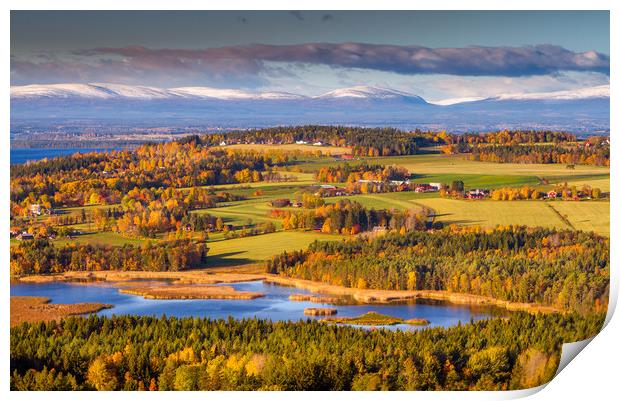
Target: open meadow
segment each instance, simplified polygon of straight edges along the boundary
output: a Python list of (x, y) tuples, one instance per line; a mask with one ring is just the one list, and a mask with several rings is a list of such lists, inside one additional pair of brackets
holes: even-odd
[(572, 229), (592, 231), (602, 235), (609, 236), (609, 202), (601, 201), (578, 202), (570, 201), (495, 201), (491, 200), (477, 201), (435, 198), (415, 200), (417, 203), (431, 208), (435, 213), (435, 219), (446, 224), (453, 224), (469, 226), (476, 225), (491, 227), (498, 225), (523, 225), (562, 229)]
[(281, 231), (274, 233), (242, 238), (233, 239), (208, 242), (209, 252), (209, 267), (214, 266), (226, 266), (239, 265), (258, 262), (285, 251), (300, 250), (306, 247), (316, 240), (338, 240), (342, 238), (341, 236), (311, 232), (291, 231)]
[(574, 229), (586, 231), (593, 231), (606, 236), (610, 235), (610, 202), (553, 202), (548, 205), (565, 217)]
[(559, 164), (534, 164), (500, 163), (483, 162), (467, 160), (463, 155), (451, 155), (433, 154), (431, 155), (420, 155), (389, 157), (381, 157), (369, 159), (376, 163), (383, 164), (396, 164), (404, 167), (414, 174), (469, 174), (496, 175), (515, 175), (539, 177), (592, 175), (609, 173), (609, 168), (589, 165), (576, 165), (574, 169), (567, 169), (565, 165)]

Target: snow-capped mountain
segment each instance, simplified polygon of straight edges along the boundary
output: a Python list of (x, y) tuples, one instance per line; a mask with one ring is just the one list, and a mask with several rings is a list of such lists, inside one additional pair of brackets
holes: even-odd
[(448, 99), (432, 102), (434, 104), (446, 106), (470, 102), (487, 101), (566, 101), (590, 99), (609, 99), (610, 95), (609, 85), (602, 85), (600, 86), (582, 88), (571, 90), (547, 92), (523, 93), (513, 93), (501, 94), (490, 97), (474, 97), (456, 98)]
[(448, 106), (456, 104), (465, 103), (483, 100), (488, 99), (484, 97), (464, 97), (462, 98), (454, 98), (444, 99), (437, 101), (429, 102), (436, 105), (444, 106)]
[(153, 87), (124, 85), (116, 84), (93, 83), (91, 84), (59, 84), (39, 85), (11, 86), (11, 99), (61, 98), (80, 98), (103, 99), (125, 98), (136, 99), (163, 99), (171, 97), (169, 91)]
[(168, 90), (169, 96), (179, 96), (193, 98), (208, 98), (224, 100), (256, 100), (260, 99), (271, 100), (282, 100), (301, 99), (306, 97), (285, 92), (265, 92), (253, 93), (245, 91), (232, 89), (222, 89), (207, 87), (182, 87), (180, 88), (173, 88)]
[(182, 98), (205, 99), (234, 100), (291, 100), (314, 99), (318, 100), (337, 99), (355, 99), (396, 100), (407, 99), (425, 103), (424, 99), (416, 95), (396, 90), (369, 86), (356, 86), (334, 90), (318, 96), (311, 97), (285, 92), (252, 92), (235, 89), (224, 89), (208, 87), (184, 87), (167, 89), (144, 86), (137, 86), (101, 83), (93, 83), (89, 84), (58, 84), (15, 86), (11, 86), (11, 99), (60, 98), (123, 99), (169, 99)]
[[(224, 89), (208, 87), (184, 87), (167, 89), (145, 86), (139, 86), (103, 83), (93, 83), (89, 84), (58, 84), (15, 86), (11, 86), (11, 99), (64, 98), (153, 100), (176, 99), (259, 100), (407, 100), (423, 104), (429, 104), (426, 100), (414, 94), (392, 89), (369, 86), (356, 86), (338, 89), (316, 96), (311, 97), (285, 92), (252, 92), (235, 89)], [(573, 90), (549, 92), (500, 94), (492, 97), (472, 97), (448, 99), (432, 102), (430, 104), (445, 106), (471, 102), (488, 101), (539, 100), (573, 100), (603, 98), (609, 98), (610, 92), (608, 84)]]
[(306, 96), (284, 92), (252, 92), (243, 90), (202, 87), (161, 88), (101, 83), (11, 86), (11, 122), (18, 121), (30, 130), (32, 125), (27, 122), (55, 121), (56, 126), (71, 126), (75, 120), (90, 121), (94, 126), (110, 128), (114, 123), (124, 128), (148, 123), (169, 127), (195, 125), (248, 127), (295, 124), (329, 124), (394, 126), (416, 128), (447, 129), (454, 132), (473, 130), (511, 128), (535, 129), (546, 128), (584, 132), (609, 130), (609, 86), (604, 86), (546, 93), (504, 94), (485, 98), (466, 98), (429, 102), (417, 95), (396, 90), (369, 86), (357, 86), (335, 90), (316, 96)]
[(391, 89), (374, 87), (372, 86), (354, 86), (347, 88), (337, 89), (315, 97), (315, 99), (343, 99), (347, 98), (352, 99), (377, 99), (388, 100), (408, 99), (417, 101), (421, 103), (427, 103), (424, 99), (416, 95), (401, 91)]
[(233, 89), (223, 89), (207, 87), (187, 87), (166, 89), (144, 86), (138, 86), (102, 83), (93, 83), (89, 84), (58, 84), (15, 86), (11, 86), (11, 99), (61, 98), (111, 99), (140, 99), (144, 100), (189, 98), (198, 99), (241, 100), (254, 100), (263, 99), (282, 100), (301, 99), (305, 96), (282, 92), (265, 92), (255, 93)]
[(602, 85), (599, 86), (562, 91), (531, 93), (509, 94), (502, 94), (495, 97), (488, 98), (488, 100), (500, 100), (498, 101), (507, 100), (578, 100), (583, 99), (606, 98), (610, 98), (610, 92), (609, 85)]

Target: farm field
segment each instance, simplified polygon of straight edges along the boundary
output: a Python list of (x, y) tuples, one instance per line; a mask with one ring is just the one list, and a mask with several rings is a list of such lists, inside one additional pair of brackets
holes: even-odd
[(328, 203), (333, 203), (340, 199), (349, 199), (357, 202), (369, 208), (380, 209), (412, 209), (420, 207), (415, 202), (419, 199), (427, 199), (438, 196), (436, 194), (430, 193), (424, 194), (420, 194), (413, 192), (392, 192), (394, 193), (370, 194), (365, 194), (339, 197), (335, 198), (330, 198), (325, 201)]
[[(421, 155), (417, 156), (411, 156), (391, 158), (393, 163), (401, 165), (414, 173), (429, 174), (436, 174), (440, 173), (445, 174), (476, 174), (505, 175), (560, 176), (568, 176), (588, 174), (605, 174), (609, 173), (609, 167), (604, 167), (581, 165), (577, 165), (574, 170), (567, 169), (565, 165), (557, 164), (526, 164), (481, 162), (466, 160), (462, 156), (430, 155)], [(375, 162), (390, 164), (389, 158), (377, 158)]]
[(487, 227), (493, 227), (497, 225), (526, 225), (565, 229), (569, 228), (549, 207), (546, 202), (532, 201), (516, 201), (512, 202), (487, 200), (483, 201), (472, 201), (437, 198), (418, 200), (417, 202), (429, 207), (436, 212), (436, 221), (440, 221), (445, 224), (472, 225), (479, 225)]
[(275, 182), (256, 182), (248, 183), (226, 184), (222, 184), (209, 186), (206, 188), (212, 188), (217, 191), (219, 190), (242, 189), (250, 188), (267, 190), (272, 189), (276, 189), (282, 187), (295, 187), (309, 185), (315, 181), (314, 178), (313, 173), (285, 171), (278, 171), (283, 175), (294, 176), (296, 179), (291, 181)]
[(552, 207), (559, 213), (566, 217), (572, 226), (578, 230), (593, 231), (606, 236), (610, 236), (610, 202), (555, 202), (548, 204)]
[(281, 231), (274, 233), (234, 239), (208, 242), (207, 246), (209, 247), (208, 260), (209, 267), (238, 265), (260, 261), (285, 251), (298, 250), (304, 248), (316, 240), (337, 240), (344, 237), (337, 235), (330, 235), (312, 232), (290, 231)]
[(605, 178), (598, 179), (594, 177), (591, 179), (587, 179), (571, 180), (567, 181), (568, 185), (570, 186), (574, 185), (578, 187), (582, 187), (584, 185), (589, 185), (594, 188), (595, 187), (600, 188), (602, 192), (610, 192), (610, 177), (608, 176)]
[[(138, 245), (146, 243), (148, 239), (131, 238), (125, 237), (113, 232), (87, 232), (87, 233), (73, 237), (74, 238), (60, 238), (53, 240), (53, 244), (60, 246), (71, 244), (88, 244), (97, 245), (118, 246), (122, 246), (127, 244), (132, 245)], [(158, 241), (155, 239), (150, 239), (150, 241)]]
[[(98, 232), (94, 231), (90, 232), (86, 231), (84, 234), (78, 235), (71, 238), (64, 237), (51, 240), (52, 243), (57, 246), (63, 246), (71, 244), (78, 244), (76, 245), (87, 244), (105, 246), (139, 245), (144, 244), (148, 241), (156, 242), (158, 239), (129, 238), (113, 232)], [(12, 237), (9, 245), (14, 246), (21, 242)]]
[(254, 200), (231, 203), (231, 204), (215, 208), (203, 209), (191, 212), (193, 213), (202, 214), (206, 213), (223, 219), (225, 224), (232, 224), (236, 226), (246, 226), (251, 219), (252, 224), (270, 221), (278, 225), (279, 221), (278, 219), (269, 218), (268, 214), (271, 209), (268, 199), (261, 199), (259, 200)]
[[(445, 224), (472, 225), (479, 225), (487, 227), (493, 227), (497, 225), (524, 225), (563, 229), (573, 228), (580, 230), (594, 231), (603, 235), (609, 235), (609, 202), (583, 202), (561, 201), (552, 202), (538, 201), (494, 201), (490, 200), (478, 201), (459, 200), (438, 198), (416, 199), (416, 203), (429, 207), (436, 212), (436, 221), (440, 221)], [(569, 226), (554, 210), (566, 216), (573, 227)]]
[[(354, 200), (369, 208), (382, 209), (415, 209), (423, 206), (431, 208), (436, 214), (436, 220), (449, 224), (493, 226), (511, 224), (590, 230), (609, 236), (609, 202), (532, 202), (527, 201), (509, 202), (452, 200), (440, 198), (438, 193), (393, 192), (387, 193), (354, 195), (341, 197), (325, 198), (327, 204), (343, 199)], [(609, 168), (577, 165), (574, 170), (561, 165), (504, 164), (469, 161), (458, 155), (421, 154), (409, 156), (366, 158), (345, 161), (351, 165), (362, 163), (403, 166), (412, 173), (412, 181), (420, 183), (437, 182), (449, 184), (460, 179), (466, 188), (533, 187), (549, 190), (564, 182), (580, 187), (586, 184), (606, 192), (610, 191)], [(252, 227), (265, 222), (273, 222), (278, 230), (282, 228), (281, 220), (270, 218), (271, 200), (278, 198), (292, 199), (306, 187), (318, 184), (313, 173), (323, 166), (336, 166), (345, 162), (329, 157), (316, 158), (301, 156), (295, 168), (305, 172), (280, 172), (297, 178), (287, 182), (262, 182), (209, 186), (215, 191), (225, 191), (248, 198), (241, 201), (219, 203), (218, 207), (191, 211), (197, 214), (209, 214), (223, 219), (225, 224), (230, 224), (237, 228)], [(322, 233), (289, 231), (257, 236), (226, 240), (221, 233), (210, 233), (209, 248), (216, 265), (229, 265), (234, 262), (248, 263), (260, 260), (286, 249), (299, 249), (316, 239), (334, 239)], [(112, 232), (94, 232), (93, 224), (86, 223), (69, 226), (86, 233), (71, 239), (61, 238), (52, 241), (59, 246), (72, 243), (116, 246), (145, 244), (147, 240), (128, 238)], [(115, 207), (120, 205), (89, 205), (84, 207), (62, 208), (60, 212), (78, 216), (83, 210), (87, 213), (92, 209)], [(279, 147), (266, 145), (234, 145), (229, 147), (241, 149), (259, 146), (268, 151)], [(307, 145), (286, 145), (286, 149), (315, 149)], [(45, 221), (49, 216), (40, 216), (37, 221)], [(11, 245), (19, 242), (12, 238)], [(338, 187), (347, 183), (337, 183)]]
[[(364, 158), (347, 162), (352, 165), (364, 162), (371, 164), (382, 164), (386, 165), (395, 164), (407, 168), (411, 173), (431, 175), (442, 174), (453, 174), (464, 175), (471, 174), (494, 175), (529, 176), (535, 177), (540, 176), (548, 177), (557, 176), (571, 176), (609, 174), (609, 168), (589, 165), (576, 165), (574, 171), (561, 164), (532, 164), (498, 163), (483, 162), (466, 160), (460, 155), (425, 154), (421, 155), (386, 157)], [(336, 160), (321, 160), (316, 162), (309, 163), (301, 166), (305, 170), (314, 171), (324, 166), (337, 164), (343, 162)]]

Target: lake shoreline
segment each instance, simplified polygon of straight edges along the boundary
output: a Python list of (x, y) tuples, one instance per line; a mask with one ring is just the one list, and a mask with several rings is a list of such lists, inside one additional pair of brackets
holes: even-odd
[[(506, 301), (486, 296), (435, 290), (388, 290), (360, 289), (340, 286), (307, 280), (284, 277), (266, 273), (258, 273), (259, 266), (255, 265), (228, 268), (192, 270), (177, 272), (147, 272), (135, 271), (129, 272), (109, 271), (87, 272), (69, 272), (47, 275), (34, 275), (24, 277), (14, 280), (19, 283), (48, 283), (57, 281), (68, 282), (76, 281), (83, 285), (106, 283), (124, 283), (143, 280), (168, 280), (170, 287), (184, 285), (184, 296), (191, 296), (190, 286), (194, 284), (228, 284), (253, 281), (263, 281), (270, 284), (293, 287), (310, 291), (314, 293), (350, 297), (361, 304), (383, 304), (406, 301), (427, 300), (446, 302), (459, 305), (484, 306), (495, 306), (511, 311), (523, 311), (531, 313), (562, 313), (563, 311), (554, 307), (535, 304)], [(164, 298), (168, 299), (189, 299), (187, 298)]]

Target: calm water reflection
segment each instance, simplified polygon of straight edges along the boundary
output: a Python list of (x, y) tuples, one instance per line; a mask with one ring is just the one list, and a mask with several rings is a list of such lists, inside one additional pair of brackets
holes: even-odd
[[(496, 308), (467, 306), (442, 303), (425, 303), (415, 302), (384, 304), (354, 304), (338, 305), (291, 301), (287, 298), (292, 294), (311, 294), (311, 291), (265, 283), (261, 281), (254, 281), (230, 284), (226, 284), (240, 291), (249, 291), (265, 293), (265, 297), (249, 300), (150, 300), (137, 296), (119, 293), (117, 288), (106, 284), (85, 285), (59, 282), (39, 284), (11, 284), (11, 295), (32, 296), (41, 296), (50, 298), (52, 303), (66, 303), (95, 302), (113, 304), (113, 308), (101, 311), (97, 314), (107, 316), (124, 314), (158, 316), (163, 315), (181, 317), (191, 316), (217, 318), (227, 318), (231, 316), (238, 319), (255, 317), (274, 321), (316, 319), (303, 314), (304, 308), (322, 306), (337, 307), (339, 316), (353, 317), (372, 311), (400, 318), (424, 318), (431, 322), (430, 327), (442, 326), (446, 327), (475, 320), (485, 319), (503, 313)], [(396, 325), (389, 328), (408, 330), (415, 330), (421, 327), (405, 325)]]

